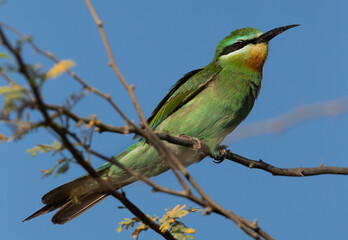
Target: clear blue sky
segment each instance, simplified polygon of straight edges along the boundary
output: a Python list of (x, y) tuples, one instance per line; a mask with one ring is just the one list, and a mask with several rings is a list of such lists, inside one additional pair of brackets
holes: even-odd
[[(147, 117), (170, 88), (185, 72), (207, 65), (211, 61), (217, 43), (233, 30), (242, 27), (251, 26), (265, 31), (288, 24), (302, 24), (299, 28), (292, 29), (271, 41), (269, 56), (264, 68), (264, 78), (260, 96), (246, 122), (251, 122), (278, 116), (302, 105), (339, 98), (347, 95), (348, 85), (347, 58), (348, 54), (347, 1), (297, 0), (291, 1), (261, 0), (239, 1), (92, 1), (103, 22), (119, 66), (127, 80), (136, 85), (136, 94)], [(200, 185), (221, 205), (251, 220), (258, 218), (261, 227), (277, 239), (346, 239), (348, 208), (347, 176), (322, 176), (302, 178), (276, 177), (258, 170), (251, 170), (233, 163), (225, 162), (219, 165), (213, 164), (211, 159), (207, 159), (188, 168)], [(128, 211), (116, 209), (121, 203), (110, 197), (65, 226), (53, 225), (50, 221), (51, 213), (25, 223), (20, 223), (23, 219), (41, 207), (40, 197), (53, 188), (81, 175), (85, 172), (75, 164), (66, 175), (41, 179), (40, 169), (46, 169), (55, 164), (55, 159), (46, 154), (33, 158), (24, 151), (37, 144), (52, 142), (52, 138), (43, 132), (32, 134), (17, 142), (0, 144), (2, 169), (0, 179), (0, 220), (1, 224), (0, 239), (121, 239), (131, 239), (131, 230), (119, 234), (113, 231), (122, 219), (131, 215)], [(53, 52), (60, 59), (72, 59), (78, 63), (74, 69), (84, 80), (106, 92), (110, 93), (132, 119), (138, 120), (127, 95), (107, 65), (107, 58), (97, 29), (83, 1), (27, 1), (9, 1), (0, 7), (0, 20), (13, 26), (25, 33), (33, 35), (36, 43), (44, 49)], [(322, 160), (325, 165), (348, 166), (348, 113), (338, 117), (317, 119), (299, 125), (281, 134), (244, 140), (236, 143), (225, 142), (233, 152), (255, 159), (262, 159), (279, 167), (318, 166)], [(187, 225), (196, 229), (196, 239), (249, 239), (233, 223), (218, 215), (204, 216), (197, 214), (183, 219)], [(144, 183), (136, 183), (126, 188), (127, 196), (149, 214), (163, 214), (165, 208), (173, 208), (177, 203), (197, 206), (187, 200), (152, 192)], [(78, 89), (78, 85), (65, 75), (52, 81), (44, 87), (45, 101), (59, 104), (71, 93)], [(95, 97), (81, 103), (75, 111), (86, 117), (95, 112), (103, 121), (117, 125), (123, 125), (121, 118)], [(109, 156), (117, 154), (132, 143), (132, 137), (104, 134), (95, 138), (95, 147)], [(26, 48), (26, 60), (31, 63), (42, 62), (48, 70), (50, 63), (34, 54), (30, 48)], [(167, 173), (153, 179), (158, 183), (169, 186), (177, 186), (172, 175)], [(145, 232), (140, 239), (161, 239), (156, 233)], [(0, 132), (8, 134), (10, 130), (0, 125)], [(101, 165), (102, 161), (94, 161), (95, 166)]]

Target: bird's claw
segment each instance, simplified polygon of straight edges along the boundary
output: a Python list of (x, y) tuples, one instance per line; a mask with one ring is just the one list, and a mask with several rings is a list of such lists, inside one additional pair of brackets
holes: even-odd
[(219, 150), (218, 150), (216, 154), (213, 155), (214, 160), (212, 161), (217, 164), (218, 164), (224, 161), (226, 158), (227, 153), (226, 146), (221, 146)]

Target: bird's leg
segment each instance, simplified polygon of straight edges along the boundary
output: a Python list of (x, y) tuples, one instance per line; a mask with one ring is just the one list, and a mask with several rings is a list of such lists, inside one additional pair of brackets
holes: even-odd
[(218, 164), (224, 161), (226, 157), (228, 150), (227, 151), (227, 146), (223, 145), (221, 146), (219, 146), (215, 151), (210, 153), (211, 157), (215, 159), (212, 161), (217, 164)]

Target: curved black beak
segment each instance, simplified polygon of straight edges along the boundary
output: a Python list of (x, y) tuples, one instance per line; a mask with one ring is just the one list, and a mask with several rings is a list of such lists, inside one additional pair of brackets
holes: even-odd
[(276, 28), (265, 33), (258, 37), (255, 42), (256, 44), (259, 43), (267, 43), (276, 36), (285, 31), (291, 28), (298, 26), (301, 26), (298, 24), (293, 24), (295, 25), (290, 25)]

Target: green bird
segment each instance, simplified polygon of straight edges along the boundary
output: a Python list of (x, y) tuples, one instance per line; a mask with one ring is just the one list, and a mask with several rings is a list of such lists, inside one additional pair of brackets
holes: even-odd
[[(268, 44), (270, 40), (279, 34), (297, 25), (290, 25), (277, 28), (264, 33), (257, 29), (249, 27), (235, 30), (218, 44), (213, 61), (203, 68), (192, 71), (183, 76), (171, 89), (155, 109), (148, 120), (150, 126), (156, 133), (167, 132), (172, 136), (188, 135), (205, 141), (210, 150), (210, 154), (218, 160), (220, 151), (219, 146), (223, 139), (239, 125), (249, 114), (259, 93), (261, 83), (263, 66), (268, 54)], [(52, 218), (52, 223), (63, 224), (75, 218), (108, 196), (108, 194), (99, 189), (94, 179), (86, 175), (50, 191), (41, 198), (45, 206), (24, 220), (25, 221), (46, 213), (59, 209)], [(142, 139), (116, 157), (117, 160), (126, 166), (148, 177), (154, 177), (170, 169), (165, 162), (159, 155), (153, 146), (148, 144)], [(111, 163), (107, 163), (96, 171), (116, 189), (137, 181), (137, 179)], [(203, 159), (205, 156), (201, 151), (163, 142), (175, 153), (184, 165), (188, 166)]]

